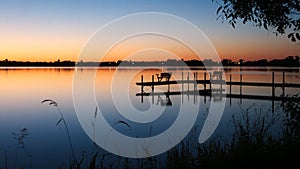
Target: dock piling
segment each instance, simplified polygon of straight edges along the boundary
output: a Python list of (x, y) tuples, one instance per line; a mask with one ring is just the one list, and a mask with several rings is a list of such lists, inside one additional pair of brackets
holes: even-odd
[(242, 95), (242, 78), (243, 80), (242, 76), (242, 72), (240, 75), (240, 95)]
[(143, 94), (144, 94), (143, 90), (144, 92), (143, 87), (144, 89), (143, 80), (143, 75), (141, 75), (141, 85), (142, 83), (141, 88), (141, 95), (142, 93), (141, 100), (142, 104), (143, 102)]
[(204, 98), (204, 103), (206, 103), (206, 94), (207, 96), (206, 91), (207, 93), (206, 84), (206, 79), (207, 81), (206, 75), (207, 75), (205, 70), (204, 75), (204, 93), (205, 91)]
[(272, 72), (272, 112), (274, 112), (274, 103), (275, 91), (275, 87), (274, 83), (275, 81), (274, 72)]
[(204, 91), (206, 91), (206, 80), (207, 80), (206, 76), (206, 72), (204, 72)]
[(219, 82), (220, 84), (220, 92), (222, 98), (223, 88), (222, 90), (222, 85), (223, 75), (221, 71)]
[[(181, 86), (182, 90), (181, 88), (181, 91), (184, 91), (184, 83), (182, 83)], [(184, 79), (184, 73), (182, 71), (182, 82)]]
[(285, 95), (285, 72), (283, 72), (282, 75), (282, 96), (284, 99)]
[(211, 79), (212, 81), (211, 77), (212, 79), (211, 74), (210, 72), (210, 78), (209, 89), (210, 95), (211, 97), (212, 89), (211, 91), (212, 87), (212, 84), (210, 83), (212, 83)]
[(182, 81), (181, 88), (181, 99), (183, 105), (183, 99), (184, 85), (183, 81), (184, 79), (184, 73), (182, 71), (182, 75), (181, 73), (182, 77)]
[(194, 91), (196, 91), (197, 79), (197, 73), (195, 71), (194, 76)]
[(232, 89), (232, 84), (231, 86), (232, 79), (232, 75), (230, 73), (230, 80), (229, 85), (230, 91), (230, 95), (231, 97)]
[(154, 91), (154, 75), (152, 75), (152, 94)]
[(187, 91), (189, 92), (189, 73), (188, 71), (187, 78), (187, 86), (188, 84), (187, 89), (188, 87)]
[(272, 96), (274, 99), (275, 93), (275, 87), (274, 83), (275, 79), (274, 76), (274, 72), (272, 72)]

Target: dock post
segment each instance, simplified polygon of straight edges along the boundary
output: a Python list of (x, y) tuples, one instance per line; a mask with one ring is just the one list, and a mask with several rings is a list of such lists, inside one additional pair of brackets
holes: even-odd
[(274, 99), (275, 93), (275, 89), (274, 80), (275, 82), (274, 76), (274, 72), (272, 72), (272, 112), (274, 112)]
[(189, 93), (189, 73), (188, 71), (187, 80), (188, 89), (187, 89)]
[(143, 87), (144, 89), (143, 80), (143, 75), (141, 75), (141, 101), (143, 104)]
[[(283, 72), (282, 77), (282, 103), (286, 102), (285, 101), (285, 72)], [(283, 106), (282, 105), (282, 110), (286, 109), (285, 108), (284, 105), (286, 104), (282, 104)]]
[(188, 71), (187, 78), (187, 93), (188, 103), (189, 101), (189, 73)]
[(196, 102), (196, 96), (197, 90), (196, 92), (197, 86), (197, 72), (195, 72), (194, 75), (194, 105)]
[(275, 93), (275, 89), (274, 80), (275, 82), (274, 76), (274, 72), (272, 72), (272, 100), (274, 100)]
[(206, 72), (204, 72), (204, 90), (206, 93)]
[(184, 85), (184, 74), (182, 71), (182, 77), (181, 90), (181, 99), (183, 105), (183, 99)]
[(206, 75), (206, 70), (204, 73), (204, 103), (206, 103), (206, 91), (207, 93), (206, 88), (206, 78), (207, 80)]
[(242, 72), (240, 75), (240, 97), (242, 94)]
[(222, 98), (223, 94), (222, 96), (223, 91), (222, 93), (222, 89), (223, 85), (222, 87), (223, 83), (222, 85), (223, 81), (223, 77), (222, 79), (223, 74), (221, 72), (220, 77), (220, 93)]
[(168, 94), (170, 91), (170, 81), (169, 83), (170, 80), (169, 79), (167, 80), (168, 84)]
[(184, 73), (182, 70), (182, 80), (181, 89), (182, 87), (181, 92), (181, 99), (183, 105), (183, 99), (184, 85)]
[(284, 99), (285, 95), (285, 72), (283, 72), (282, 75), (282, 96)]
[(181, 90), (183, 93), (184, 89), (184, 81), (183, 83), (184, 79), (184, 73), (182, 71), (182, 83), (181, 87), (183, 88)]
[(197, 75), (195, 71), (194, 76), (194, 93), (196, 90), (196, 85), (197, 81), (196, 83), (197, 79)]
[(152, 93), (154, 93), (154, 75), (152, 75)]
[(229, 85), (230, 89), (230, 96), (231, 98), (232, 88), (232, 84), (231, 86), (232, 79), (232, 75), (230, 73), (230, 81)]
[(212, 93), (212, 87), (211, 80), (212, 82), (211, 72), (210, 74), (210, 81), (209, 85), (210, 97)]
[(154, 104), (154, 75), (152, 75), (152, 104)]
[(230, 101), (230, 105), (231, 107), (231, 103), (232, 91), (232, 83), (231, 85), (232, 79), (232, 74), (230, 74), (230, 79), (229, 83), (230, 81), (229, 85), (230, 91), (229, 90)]

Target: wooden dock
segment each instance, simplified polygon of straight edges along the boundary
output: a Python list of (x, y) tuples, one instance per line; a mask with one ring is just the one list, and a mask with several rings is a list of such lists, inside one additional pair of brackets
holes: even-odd
[[(243, 82), (243, 76), (241, 73), (239, 81), (232, 81), (232, 76), (231, 74), (228, 81), (223, 80), (222, 76), (222, 72), (215, 72), (207, 74), (205, 71), (204, 75), (204, 79), (200, 80), (197, 79), (198, 75), (197, 73), (193, 73), (193, 79), (191, 80), (188, 74), (185, 80), (182, 72), (182, 80), (174, 80), (166, 79), (164, 82), (162, 79), (155, 81), (154, 75), (152, 75), (152, 82), (143, 82), (143, 75), (141, 75), (141, 81), (135, 84), (141, 87), (141, 92), (136, 94), (136, 96), (140, 96), (159, 95), (163, 94), (174, 95), (179, 95), (186, 94), (188, 95), (195, 94), (206, 96), (212, 96), (213, 94), (218, 95), (222, 97), (239, 98), (251, 99), (266, 100), (281, 100), (285, 99), (285, 88), (300, 88), (300, 84), (290, 83), (286, 83), (285, 78), (285, 72), (282, 72), (282, 82), (275, 82), (274, 72), (272, 72), (272, 81), (268, 83), (266, 82)], [(270, 96), (262, 95), (246, 95), (242, 92), (243, 86), (262, 87), (270, 87), (272, 92)], [(155, 92), (155, 87), (163, 85), (167, 85), (169, 89), (165, 92)], [(170, 91), (170, 86), (175, 84), (181, 84), (181, 91)], [(232, 86), (239, 86), (240, 88), (239, 93), (232, 94)], [(275, 88), (282, 88), (282, 96), (275, 96)], [(151, 92), (144, 92), (144, 87), (148, 86), (152, 88)], [(229, 93), (224, 93), (224, 86), (229, 86)], [(203, 85), (203, 89), (198, 90), (198, 85)], [(184, 84), (188, 84), (186, 90), (184, 90)], [(217, 88), (213, 88), (212, 85), (216, 85), (220, 87)], [(189, 89), (191, 83), (194, 89)], [(157, 74), (158, 78), (160, 76)]]

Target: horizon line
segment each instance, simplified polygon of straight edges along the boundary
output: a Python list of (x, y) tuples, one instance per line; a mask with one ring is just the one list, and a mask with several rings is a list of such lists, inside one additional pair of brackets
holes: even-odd
[(0, 60), (0, 62), (22, 62), (27, 63), (25, 62), (36, 63), (45, 63), (70, 62), (78, 63), (82, 62), (87, 63), (103, 63), (108, 62), (112, 63), (125, 62), (158, 62), (179, 61), (184, 61), (182, 62), (191, 61), (198, 61), (205, 62), (203, 61), (221, 62), (226, 60), (227, 61), (235, 62), (237, 63), (242, 61), (243, 62), (252, 62), (265, 60), (269, 62), (275, 60), (281, 60), (286, 59), (289, 57), (294, 57), (299, 58), (298, 54), (293, 56), (291, 55), (288, 56), (280, 58), (269, 59), (263, 58), (256, 60), (246, 60), (241, 58), (237, 61), (227, 58), (222, 59), (219, 61), (214, 61), (211, 59), (207, 59), (201, 60), (200, 58), (199, 60), (195, 59), (183, 60), (185, 59), (169, 59), (161, 61), (157, 60), (143, 60), (126, 60), (108, 61), (87, 61), (79, 60), (81, 61), (67, 60), (63, 60), (59, 59), (51, 61), (32, 61), (28, 60), (24, 61), (16, 60), (10, 60), (8, 59)]

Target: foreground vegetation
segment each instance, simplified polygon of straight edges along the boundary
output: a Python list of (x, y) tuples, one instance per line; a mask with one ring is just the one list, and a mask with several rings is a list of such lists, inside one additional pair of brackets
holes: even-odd
[[(263, 112), (262, 109), (256, 107), (254, 104), (247, 109), (243, 109), (232, 116), (232, 124), (233, 131), (231, 135), (226, 137), (230, 139), (224, 139), (224, 136), (218, 135), (203, 144), (199, 144), (196, 139), (196, 133), (191, 132), (188, 138), (186, 138), (178, 145), (169, 151), (161, 155), (143, 159), (133, 159), (120, 157), (107, 152), (95, 145), (90, 151), (81, 155), (75, 154), (67, 123), (56, 102), (52, 100), (43, 100), (51, 105), (57, 107), (61, 118), (57, 121), (58, 126), (61, 122), (65, 127), (70, 148), (70, 156), (68, 161), (64, 161), (56, 168), (85, 169), (106, 169), (124, 168), (128, 169), (141, 168), (145, 169), (156, 168), (174, 169), (185, 168), (202, 168), (206, 169), (221, 168), (290, 168), (298, 164), (298, 158), (300, 154), (300, 99), (298, 95), (288, 97), (292, 97), (297, 101), (283, 102), (279, 107), (285, 111), (284, 116), (280, 116), (271, 112)], [(26, 146), (24, 140), (28, 135), (28, 129), (24, 128), (13, 134), (18, 146), (15, 159), (7, 159), (14, 160), (14, 168), (18, 168), (18, 152)], [(11, 168), (6, 165), (2, 168)]]

